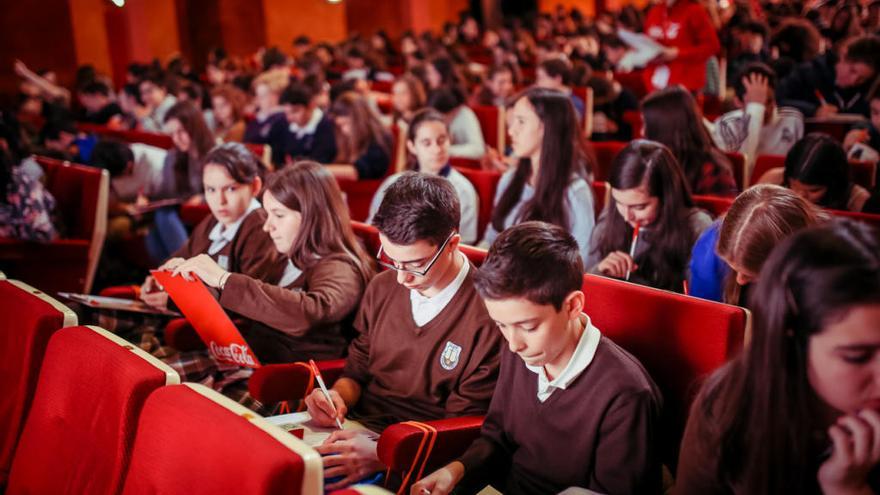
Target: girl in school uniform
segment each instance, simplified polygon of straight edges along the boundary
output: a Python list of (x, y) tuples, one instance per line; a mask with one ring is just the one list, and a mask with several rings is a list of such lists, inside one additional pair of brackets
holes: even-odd
[[(423, 109), (415, 114), (407, 131), (407, 148), (414, 159), (410, 161), (408, 169), (424, 173), (445, 177), (453, 186), (459, 198), (461, 211), (461, 220), (459, 231), (463, 244), (474, 244), (477, 239), (478, 196), (471, 182), (449, 164), (449, 155), (450, 139), (448, 127), (443, 115), (431, 109)], [(380, 186), (373, 198), (370, 206), (368, 222), (369, 224), (381, 204), (387, 189), (400, 177), (399, 173), (387, 178)]]
[(558, 91), (532, 87), (515, 97), (509, 129), (513, 153), (519, 160), (516, 166), (502, 175), (497, 189), (492, 217), (481, 242), (482, 247), (489, 247), (500, 232), (517, 223), (532, 220), (544, 221), (568, 229), (578, 242), (583, 260), (588, 258), (589, 242), (595, 222), (592, 191), (587, 181), (590, 164), (576, 115), (568, 96)]
[[(589, 271), (658, 288), (680, 292), (684, 289), (689, 258), (694, 242), (712, 221), (708, 214), (694, 206), (684, 174), (669, 149), (659, 143), (645, 140), (634, 140), (615, 157), (609, 179), (614, 208), (606, 208), (600, 216), (592, 238), (590, 256), (586, 264)], [(635, 228), (639, 229), (638, 236), (633, 235)]]
[(853, 183), (850, 178), (850, 166), (843, 148), (838, 141), (827, 135), (819, 133), (810, 133), (795, 144), (786, 156), (785, 166), (769, 170), (759, 179), (759, 183), (769, 183), (783, 185), (814, 204), (824, 208), (857, 212), (861, 212), (871, 193), (861, 186)]
[(330, 112), (335, 122), (338, 152), (333, 165), (326, 165), (335, 177), (354, 180), (377, 179), (384, 177), (391, 164), (392, 149), (392, 140), (390, 135), (384, 128), (375, 112), (371, 110), (364, 98), (355, 92), (345, 92), (332, 104)]
[(694, 402), (682, 442), (675, 489), (679, 494), (878, 493), (880, 486), (880, 323), (880, 236), (874, 228), (847, 220), (841, 220), (797, 232), (774, 249), (761, 272), (750, 301), (755, 319), (752, 339), (741, 355), (708, 378)]
[[(262, 228), (274, 244), (275, 250), (286, 258), (285, 271), (277, 282), (225, 270), (209, 256), (199, 255), (174, 267), (173, 274), (187, 277), (198, 276), (206, 285), (219, 291), (219, 301), (222, 307), (247, 319), (250, 323), (239, 329), (261, 363), (293, 362), (310, 359), (321, 360), (341, 358), (347, 346), (345, 331), (374, 272), (371, 258), (362, 249), (351, 228), (346, 206), (339, 188), (331, 174), (317, 162), (302, 161), (288, 167), (268, 178), (263, 197), (266, 220)], [(250, 370), (219, 364), (202, 351), (179, 356), (173, 364), (189, 382), (192, 378), (210, 384), (255, 409), (257, 405), (247, 396), (245, 379), (250, 376)]]

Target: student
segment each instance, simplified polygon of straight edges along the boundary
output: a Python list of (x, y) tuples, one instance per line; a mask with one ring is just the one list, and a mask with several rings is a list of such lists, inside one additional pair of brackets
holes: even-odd
[[(237, 143), (226, 143), (216, 147), (204, 156), (204, 165), (201, 169), (205, 191), (205, 201), (212, 213), (197, 225), (185, 243), (159, 268), (169, 270), (181, 265), (185, 260), (204, 254), (223, 270), (241, 273), (255, 277), (277, 279), (284, 267), (275, 253), (270, 239), (259, 231), (267, 217), (257, 198), (263, 186), (264, 167), (244, 145)], [(141, 288), (140, 298), (149, 305), (165, 309), (168, 299), (167, 293), (160, 289), (152, 277), (148, 276)]]
[(721, 220), (716, 222), (703, 233), (694, 245), (690, 263), (690, 295), (742, 306), (747, 305), (746, 288), (755, 282), (759, 273), (771, 250), (791, 234), (801, 229), (826, 221), (829, 215), (788, 189), (771, 184), (759, 184), (748, 189), (739, 195)]
[(654, 4), (646, 14), (644, 24), (644, 33), (666, 48), (649, 67), (645, 74), (646, 84), (649, 90), (657, 90), (678, 85), (682, 85), (687, 91), (694, 92), (701, 91), (706, 84), (706, 66), (709, 59), (720, 52), (721, 47), (714, 27), (705, 7), (697, 0), (669, 0)]
[(510, 63), (491, 66), (487, 72), (485, 82), (479, 86), (473, 95), (471, 101), (472, 105), (492, 106), (505, 107), (508, 99), (513, 94), (515, 81), (514, 80), (515, 71)]
[(880, 415), (876, 389), (880, 343), (880, 237), (869, 226), (841, 219), (825, 226), (810, 228), (794, 234), (773, 250), (763, 267), (750, 301), (755, 319), (751, 342), (740, 355), (708, 378), (692, 406), (682, 444), (676, 479), (676, 492), (684, 495), (723, 493), (877, 493), (880, 488)]
[[(330, 174), (320, 164), (303, 160), (269, 177), (263, 197), (264, 223), (262, 228), (268, 235), (254, 231), (252, 235), (274, 243), (274, 248), (266, 249), (265, 254), (279, 254), (284, 261), (284, 270), (279, 280), (224, 268), (210, 256), (200, 255), (166, 268), (185, 276), (197, 275), (207, 286), (219, 290), (219, 303), (227, 310), (248, 319), (250, 323), (241, 328), (243, 336), (262, 363), (281, 363), (314, 359), (318, 360), (337, 359), (343, 356), (347, 343), (344, 333), (359, 304), (373, 272), (371, 260), (360, 246), (353, 232), (341, 192)], [(184, 367), (187, 359), (205, 360), (207, 354), (197, 356), (183, 356), (180, 362)]]
[(323, 111), (317, 107), (311, 91), (305, 85), (293, 83), (284, 90), (280, 100), (289, 125), (287, 130), (285, 148), (285, 160), (291, 162), (304, 159), (316, 161), (320, 163), (332, 163), (337, 153), (337, 146), (335, 137), (333, 120), (325, 115)]
[(759, 183), (768, 183), (786, 186), (809, 201), (824, 208), (861, 212), (871, 193), (850, 180), (849, 163), (844, 151), (839, 142), (827, 135), (819, 133), (810, 133), (795, 144), (786, 157), (784, 167), (779, 167), (769, 170), (759, 179)]
[(559, 91), (568, 95), (577, 112), (578, 118), (583, 119), (585, 111), (585, 102), (578, 96), (573, 94), (570, 85), (572, 69), (570, 63), (561, 58), (550, 58), (541, 62), (537, 68), (535, 86), (542, 88)]
[(776, 98), (780, 105), (796, 107), (808, 117), (828, 117), (839, 113), (858, 114), (869, 117), (868, 102), (865, 97), (880, 68), (880, 37), (869, 35), (857, 37), (853, 37), (843, 42), (838, 50), (830, 50), (814, 59), (795, 68), (785, 79), (781, 80), (776, 92)]
[(843, 143), (848, 159), (860, 161), (880, 161), (880, 81), (875, 81), (867, 95), (870, 112), (870, 119), (867, 124), (858, 125), (846, 134)]
[[(407, 171), (389, 188), (374, 220), (381, 239), (380, 264), (389, 269), (375, 277), (366, 291), (354, 326), (359, 334), (349, 347), (344, 372), (330, 390), (333, 407), (318, 389), (305, 400), (313, 421), (320, 426), (334, 426), (336, 417), (343, 421), (347, 415), (378, 433), (392, 423), (408, 420), (433, 420), (448, 417), (485, 414), (497, 379), (500, 338), (472, 282), (475, 269), (459, 250), (460, 206), (454, 190), (448, 181), (436, 176)], [(333, 433), (317, 450), (324, 455), (325, 477), (344, 476), (343, 481), (326, 486), (330, 490), (349, 484), (384, 468), (376, 454), (376, 435), (345, 431)]]
[(246, 97), (242, 91), (230, 85), (221, 85), (214, 88), (211, 92), (211, 101), (215, 123), (214, 133), (217, 139), (222, 142), (243, 142), (246, 126), (244, 118), (244, 109)]
[(94, 81), (81, 88), (78, 92), (78, 99), (83, 108), (83, 112), (80, 117), (80, 121), (117, 128), (122, 126), (122, 109), (116, 102), (112, 101), (110, 88), (104, 83), (100, 81)]
[(257, 110), (254, 120), (247, 123), (244, 136), (244, 143), (267, 144), (271, 147), (273, 164), (277, 167), (283, 165), (287, 141), (288, 125), (284, 110), (279, 103), (280, 95), (288, 84), (288, 76), (278, 71), (273, 72), (266, 72), (255, 78), (252, 85), (255, 96), (254, 100), (256, 104)]
[(139, 91), (143, 105), (138, 112), (140, 119), (140, 126), (144, 131), (158, 133), (163, 131), (167, 114), (177, 101), (174, 95), (169, 93), (167, 86), (162, 77), (156, 76), (148, 76), (139, 83)]
[(804, 118), (800, 111), (792, 107), (776, 108), (774, 92), (776, 85), (776, 76), (771, 68), (761, 63), (753, 63), (746, 66), (733, 82), (735, 94), (734, 101), (739, 108), (723, 115), (713, 124), (713, 136), (715, 143), (724, 151), (742, 153), (746, 159), (746, 169), (743, 177), (750, 177), (757, 157), (761, 155), (786, 155), (795, 142), (804, 136)]
[(451, 141), (450, 156), (476, 160), (481, 159), (487, 151), (479, 120), (473, 110), (465, 105), (464, 94), (456, 90), (448, 88), (441, 88), (431, 92), (428, 101), (428, 106), (443, 114), (448, 122)]
[(337, 154), (332, 165), (327, 166), (336, 177), (354, 180), (377, 179), (385, 176), (391, 164), (392, 140), (390, 135), (383, 127), (377, 116), (369, 107), (365, 99), (357, 93), (349, 91), (344, 93), (334, 101), (331, 110), (336, 130)]
[(512, 122), (509, 129), (513, 154), (519, 158), (518, 164), (501, 176), (496, 194), (492, 217), (480, 245), (488, 247), (501, 231), (515, 224), (530, 220), (540, 220), (567, 228), (579, 243), (583, 260), (588, 258), (589, 243), (595, 221), (592, 190), (585, 179), (589, 165), (577, 118), (568, 96), (557, 91), (532, 87), (516, 97), (512, 112)]
[[(171, 135), (174, 147), (166, 154), (159, 187), (149, 191), (149, 199), (154, 200), (178, 198), (191, 204), (199, 204), (203, 202), (202, 172), (202, 159), (214, 145), (214, 139), (205, 122), (201, 111), (188, 102), (181, 102), (173, 106), (166, 114), (166, 133)], [(154, 263), (160, 263), (177, 250), (186, 242), (187, 234), (174, 206), (158, 209), (154, 214), (154, 225), (146, 239), (147, 249)]]
[[(477, 239), (478, 196), (474, 187), (469, 180), (449, 164), (450, 137), (444, 116), (430, 109), (423, 109), (415, 114), (407, 130), (407, 149), (414, 158), (411, 162), (409, 168), (423, 173), (442, 176), (449, 180), (456, 192), (461, 208), (461, 220), (459, 231), (463, 243), (473, 245)], [(402, 174), (397, 173), (387, 178), (379, 187), (372, 199), (367, 222), (371, 223), (373, 217), (379, 209), (386, 191)]]
[[(586, 265), (588, 271), (622, 279), (628, 276), (630, 281), (677, 292), (683, 291), (687, 273), (688, 261), (694, 242), (712, 221), (708, 214), (695, 207), (682, 171), (669, 150), (659, 143), (643, 140), (634, 140), (615, 157), (609, 178), (614, 209), (606, 208), (602, 213), (593, 232), (590, 255)], [(634, 241), (633, 230), (639, 228), (638, 240)], [(630, 247), (636, 242), (635, 251)]]
[(410, 74), (405, 74), (396, 80), (392, 87), (391, 97), (392, 109), (391, 124), (401, 125), (409, 123), (415, 113), (424, 107), (426, 103), (426, 96), (424, 87), (419, 79)]
[(649, 94), (642, 102), (641, 109), (644, 121), (644, 138), (666, 145), (672, 152), (684, 171), (692, 193), (732, 197), (738, 193), (730, 162), (713, 143), (708, 131), (703, 125), (701, 116), (693, 96), (681, 87), (675, 86)]
[(460, 458), (413, 485), (411, 494), (445, 495), (460, 483), (478, 489), (491, 482), (505, 494), (556, 494), (572, 486), (606, 494), (659, 493), (661, 482), (658, 437), (661, 402), (660, 392), (639, 361), (602, 335), (583, 311), (585, 295), (581, 290), (583, 267), (576, 241), (561, 227), (540, 222), (524, 222), (501, 233), (475, 277), (475, 285), (508, 345), (501, 353), (501, 372), (480, 436)]

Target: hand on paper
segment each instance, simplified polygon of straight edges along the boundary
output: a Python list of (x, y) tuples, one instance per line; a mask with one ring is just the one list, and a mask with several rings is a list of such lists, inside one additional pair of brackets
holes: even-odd
[(867, 483), (868, 474), (880, 461), (880, 413), (870, 409), (865, 409), (856, 414), (841, 416), (828, 430), (832, 443), (832, 455), (819, 467), (818, 480), (824, 494), (848, 494), (873, 493)]
[(447, 495), (458, 483), (464, 475), (464, 466), (459, 462), (455, 461), (415, 483), (411, 488), (410, 495)]
[(853, 129), (848, 132), (845, 137), (843, 143), (844, 149), (848, 151), (857, 143), (866, 143), (869, 139), (869, 131), (866, 129)]
[(324, 477), (329, 478), (344, 476), (342, 480), (329, 484), (324, 488), (331, 490), (342, 488), (354, 483), (373, 473), (384, 470), (384, 465), (379, 461), (377, 453), (377, 434), (368, 431), (340, 430), (334, 432), (325, 440), (323, 444), (314, 448), (323, 455)]
[(633, 272), (638, 268), (633, 259), (629, 254), (621, 251), (614, 251), (605, 257), (598, 265), (598, 270), (605, 275), (617, 278), (625, 278), (627, 271)]
[[(334, 390), (329, 390), (329, 394), (333, 402), (332, 406), (320, 389), (316, 388), (305, 399), (305, 404), (313, 422), (319, 426), (326, 427), (336, 427), (336, 421), (337, 417), (344, 424), (347, 407), (344, 401), (338, 392)], [(334, 416), (333, 405), (336, 409), (336, 413)]]
[(163, 309), (167, 308), (168, 295), (160, 285), (155, 280), (152, 276), (148, 276), (142, 285), (139, 292), (139, 298), (144, 302), (150, 306), (159, 309)]
[(206, 254), (200, 254), (181, 263), (172, 270), (172, 276), (180, 276), (189, 281), (193, 280), (193, 275), (201, 279), (204, 284), (210, 287), (217, 288), (227, 271), (218, 265), (211, 257)]

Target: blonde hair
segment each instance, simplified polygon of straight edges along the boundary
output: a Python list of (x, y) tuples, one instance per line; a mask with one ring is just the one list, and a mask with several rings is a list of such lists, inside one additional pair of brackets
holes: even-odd
[(266, 85), (272, 93), (280, 94), (289, 84), (289, 73), (285, 70), (269, 70), (258, 75), (253, 81), (252, 86), (254, 89), (259, 85)]

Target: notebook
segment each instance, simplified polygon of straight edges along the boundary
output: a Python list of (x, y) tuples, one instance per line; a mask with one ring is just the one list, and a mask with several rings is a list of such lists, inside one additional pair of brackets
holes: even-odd
[(181, 315), (174, 311), (152, 307), (140, 300), (99, 296), (84, 294), (62, 292), (58, 292), (58, 295), (69, 300), (85, 305), (91, 308), (141, 313), (148, 314), (163, 315), (179, 317)]
[(219, 303), (199, 279), (188, 281), (181, 276), (172, 276), (171, 272), (154, 270), (150, 273), (165, 290), (204, 342), (213, 358), (219, 362), (251, 368), (261, 367), (259, 361), (239, 331)]

